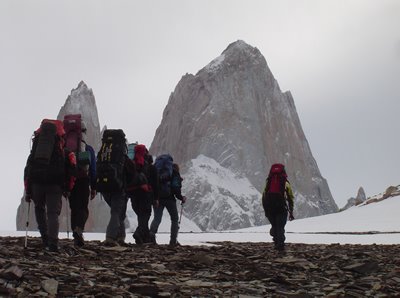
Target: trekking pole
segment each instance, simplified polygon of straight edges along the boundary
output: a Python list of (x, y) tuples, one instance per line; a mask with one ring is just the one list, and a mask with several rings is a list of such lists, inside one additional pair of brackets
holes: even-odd
[(69, 215), (68, 208), (69, 210), (68, 202), (68, 198), (69, 197), (65, 196), (66, 200), (66, 222), (67, 228), (66, 226), (67, 230), (67, 239), (69, 239)]
[(28, 210), (27, 215), (26, 228), (26, 232), (24, 245), (24, 249), (27, 249), (27, 244), (28, 232), (29, 220), (30, 210), (31, 202), (28, 202)]
[(180, 227), (180, 225), (183, 211), (183, 205), (185, 204), (181, 203), (181, 209), (179, 221), (178, 223)]

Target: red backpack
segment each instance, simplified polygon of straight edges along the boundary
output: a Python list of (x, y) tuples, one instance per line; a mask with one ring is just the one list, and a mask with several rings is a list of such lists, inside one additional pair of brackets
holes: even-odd
[(267, 193), (276, 193), (281, 195), (284, 196), (285, 190), (285, 184), (287, 180), (287, 175), (285, 170), (285, 166), (282, 164), (277, 163), (272, 165), (267, 179)]
[(81, 151), (80, 149), (82, 137), (81, 122), (81, 114), (73, 114), (69, 115), (65, 115), (63, 121), (64, 127), (66, 134), (66, 142), (65, 146), (71, 151), (77, 153)]

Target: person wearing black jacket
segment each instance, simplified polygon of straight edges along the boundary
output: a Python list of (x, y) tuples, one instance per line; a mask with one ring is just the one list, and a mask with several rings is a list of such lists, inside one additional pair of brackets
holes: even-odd
[(149, 226), (149, 221), (151, 214), (152, 205), (157, 206), (158, 204), (158, 177), (157, 170), (153, 164), (153, 160), (152, 156), (148, 154), (148, 149), (143, 145), (139, 144), (134, 147), (134, 160), (137, 172), (137, 176), (133, 180), (131, 184), (127, 187), (128, 196), (131, 200), (131, 206), (137, 216), (138, 225), (133, 235), (133, 237), (138, 245), (151, 242)]
[(171, 220), (171, 229), (170, 240), (169, 244), (172, 246), (179, 245), (177, 241), (178, 232), (179, 228), (179, 219), (177, 207), (176, 203), (176, 199), (180, 200), (183, 205), (186, 201), (186, 197), (182, 195), (181, 190), (183, 178), (180, 175), (179, 168), (178, 164), (173, 164), (173, 168), (171, 180), (170, 184), (171, 186), (171, 194), (167, 197), (159, 199), (159, 206), (154, 207), (154, 217), (150, 226), (150, 236), (155, 244), (155, 235), (161, 222), (164, 208), (166, 208), (170, 216)]
[[(44, 248), (52, 252), (58, 252), (59, 217), (62, 207), (62, 196), (68, 196), (74, 185), (76, 174), (76, 157), (74, 153), (69, 151), (65, 148), (64, 137), (65, 133), (62, 122), (57, 120), (50, 120), (44, 119), (41, 126), (34, 134), (33, 146), (28, 158), (24, 172), (25, 196), (25, 201), (29, 203), (33, 200), (35, 207), (35, 215)], [(49, 139), (45, 142), (41, 142), (41, 138), (50, 138), (54, 139), (50, 132), (55, 125), (58, 138), (53, 148), (50, 148), (51, 158), (48, 164), (41, 162), (37, 157), (38, 153), (42, 153), (49, 151), (42, 145), (50, 144)]]

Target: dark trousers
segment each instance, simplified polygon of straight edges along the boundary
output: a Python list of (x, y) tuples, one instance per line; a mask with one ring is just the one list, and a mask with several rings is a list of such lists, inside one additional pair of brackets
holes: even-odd
[(89, 215), (88, 205), (90, 192), (89, 183), (89, 178), (85, 177), (86, 178), (80, 178), (76, 180), (73, 190), (71, 192), (69, 199), (69, 203), (71, 211), (71, 228), (73, 232), (77, 227), (83, 231), (87, 220)]
[(155, 234), (157, 233), (158, 229), (159, 226), (162, 220), (162, 217), (164, 208), (166, 208), (170, 216), (171, 220), (171, 230), (170, 241), (172, 242), (176, 242), (179, 228), (179, 222), (178, 224), (179, 219), (178, 212), (175, 199), (160, 199), (158, 208), (154, 208), (154, 217), (152, 222), (150, 226), (150, 231)]
[(285, 227), (287, 220), (287, 211), (284, 212), (276, 214), (268, 214), (268, 216), (267, 217), (271, 224), (270, 234), (273, 238), (273, 240), (276, 246), (278, 246), (282, 247), (284, 244), (286, 238), (285, 237)]
[(57, 245), (58, 241), (59, 225), (59, 216), (61, 212), (62, 204), (61, 197), (62, 199), (62, 190), (61, 186), (57, 185), (50, 185), (32, 184), (32, 199), (35, 205), (35, 212), (36, 220), (38, 224), (38, 228), (42, 238), (48, 238), (49, 244), (53, 244)]
[(103, 196), (106, 202), (110, 207), (110, 214), (111, 214), (110, 218), (109, 223), (106, 230), (106, 238), (108, 238), (115, 241), (120, 240), (125, 240), (126, 235), (125, 228), (125, 223), (124, 223), (126, 216), (127, 202), (127, 198), (124, 192), (118, 192), (116, 193), (103, 193)]
[(285, 198), (278, 194), (268, 194), (263, 200), (263, 206), (265, 214), (269, 221), (271, 225), (270, 234), (273, 238), (276, 247), (283, 248), (286, 237), (285, 239), (285, 226), (287, 222), (287, 218), (288, 214), (286, 207), (286, 203)]
[(140, 242), (150, 242), (150, 238), (149, 221), (151, 215), (152, 195), (150, 192), (137, 191), (133, 194), (131, 198), (131, 202), (132, 208), (137, 215), (138, 225), (134, 233), (135, 239), (138, 238)]

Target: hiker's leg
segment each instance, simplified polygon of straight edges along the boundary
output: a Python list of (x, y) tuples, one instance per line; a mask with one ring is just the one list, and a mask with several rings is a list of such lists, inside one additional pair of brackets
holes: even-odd
[(126, 235), (125, 222), (126, 216), (127, 204), (128, 198), (127, 198), (125, 193), (122, 193), (121, 196), (120, 216), (119, 217), (119, 227), (117, 236), (117, 240), (119, 243), (123, 243), (125, 241)]
[(36, 184), (32, 184), (32, 199), (34, 203), (34, 205), (35, 215), (38, 226), (39, 231), (41, 235), (42, 239), (44, 245), (47, 245), (48, 233), (47, 226), (46, 207), (45, 203), (46, 201), (44, 186)]
[(268, 212), (267, 215), (268, 221), (269, 221), (271, 225), (270, 232), (269, 232), (272, 239), (275, 244), (276, 240), (276, 217), (274, 213)]
[(164, 206), (165, 208), (164, 201), (166, 200), (160, 200), (159, 205), (157, 208), (154, 208), (154, 217), (151, 223), (150, 228), (150, 232), (154, 234), (156, 234), (158, 230), (158, 228), (161, 222), (163, 214)]
[[(146, 242), (146, 237), (148, 237), (148, 222), (146, 222), (146, 219), (144, 211), (144, 207), (145, 203), (143, 200), (146, 198), (142, 196), (142, 194), (137, 193), (134, 200), (135, 210), (134, 210), (137, 215), (137, 220), (138, 224), (133, 236), (135, 240), (136, 244), (141, 244), (145, 242)], [(147, 234), (146, 232), (147, 229)]]
[(61, 186), (57, 185), (50, 185), (46, 187), (46, 203), (47, 209), (48, 229), (48, 233), (49, 245), (52, 244), (56, 246), (58, 245), (59, 221), (59, 217), (61, 212), (62, 206), (62, 190)]
[(79, 198), (79, 201), (77, 219), (76, 226), (84, 230), (85, 224), (88, 218), (89, 214), (88, 206), (90, 193), (90, 187), (89, 178), (85, 177), (86, 178), (79, 179), (78, 189), (78, 193), (77, 197)]
[(108, 199), (105, 200), (109, 203), (110, 207), (110, 218), (109, 223), (106, 230), (106, 239), (110, 239), (116, 241), (121, 229), (121, 221), (122, 215), (124, 208), (125, 199), (124, 198), (123, 193), (119, 192), (118, 193), (104, 194), (104, 197)]
[(170, 243), (172, 244), (176, 244), (179, 227), (179, 222), (178, 224), (179, 219), (176, 202), (175, 200), (169, 200), (167, 204), (166, 203), (166, 207), (169, 213), (171, 220), (171, 228)]
[(285, 227), (287, 220), (287, 211), (277, 214), (276, 221), (276, 237), (277, 241), (276, 242), (278, 246), (278, 249), (282, 249), (284, 248), (285, 236)]
[(149, 193), (144, 193), (142, 198), (142, 202), (140, 210), (141, 214), (140, 225), (141, 229), (140, 229), (143, 240), (146, 243), (150, 242), (150, 238), (149, 221), (151, 214), (151, 198), (149, 197)]

